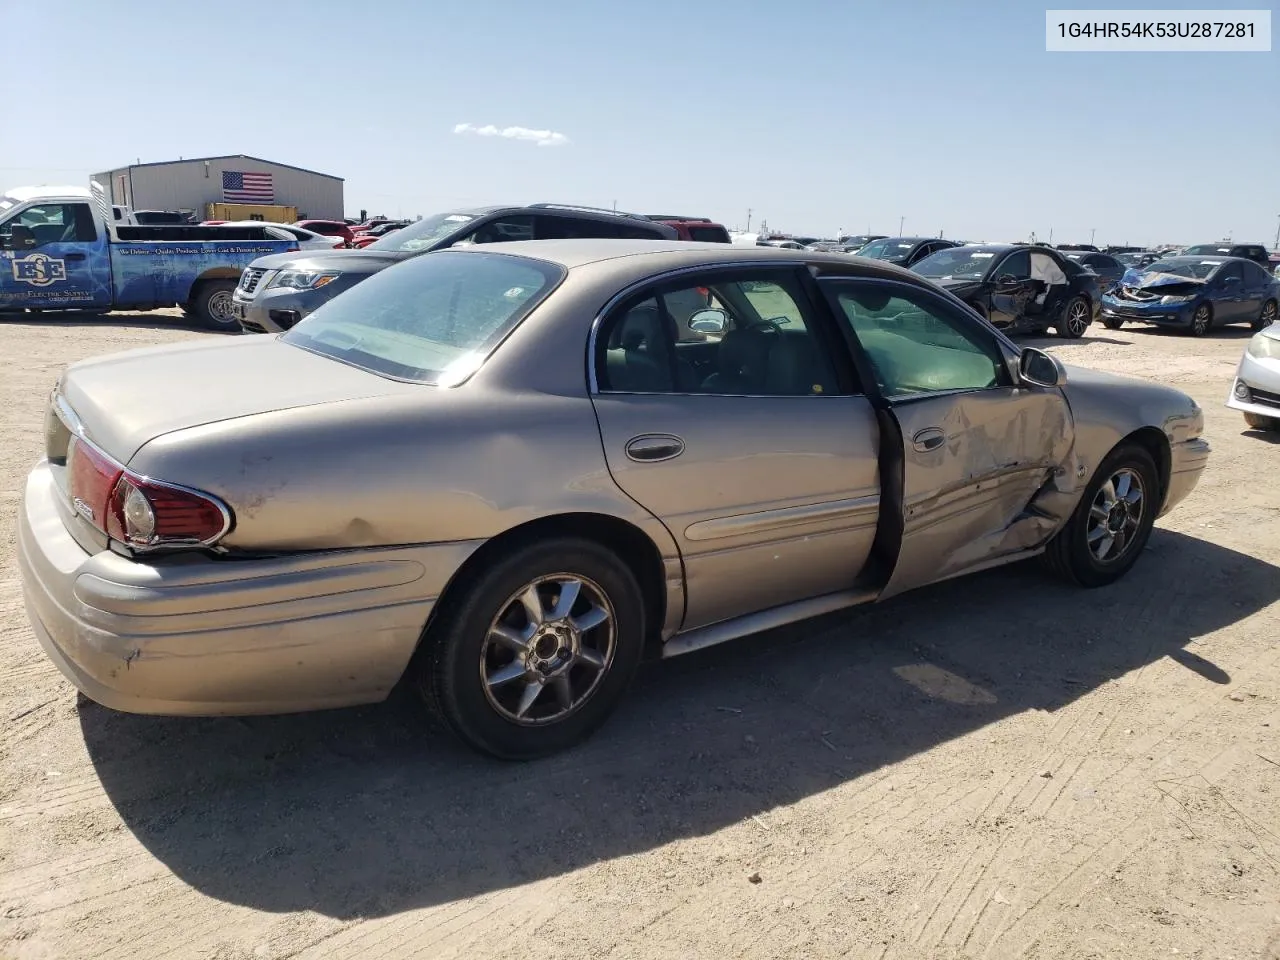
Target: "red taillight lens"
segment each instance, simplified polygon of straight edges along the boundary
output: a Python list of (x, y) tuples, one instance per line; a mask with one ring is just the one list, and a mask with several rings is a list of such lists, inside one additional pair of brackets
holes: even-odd
[(100, 530), (106, 531), (109, 499), (123, 472), (123, 467), (94, 447), (76, 437), (72, 437), (68, 443), (67, 460), (68, 492), (76, 512)]
[(231, 528), (231, 512), (212, 498), (193, 490), (143, 478), (126, 471), (115, 482), (108, 505), (106, 533), (113, 538), (133, 547), (143, 549), (170, 546), (211, 546)]

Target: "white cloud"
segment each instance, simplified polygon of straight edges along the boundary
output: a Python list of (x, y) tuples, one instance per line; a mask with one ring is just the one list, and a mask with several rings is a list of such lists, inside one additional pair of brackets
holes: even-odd
[(469, 123), (458, 123), (452, 131), (456, 134), (489, 137), (499, 137), (512, 140), (520, 140), (534, 142), (537, 146), (546, 147), (562, 146), (570, 142), (568, 137), (561, 133), (545, 129), (534, 129), (517, 126), (500, 128), (492, 124), (481, 126)]

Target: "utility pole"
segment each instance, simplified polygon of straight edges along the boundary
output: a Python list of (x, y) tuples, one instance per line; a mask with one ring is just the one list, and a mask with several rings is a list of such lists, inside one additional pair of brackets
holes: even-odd
[(1096, 232), (1096, 228), (1091, 228), (1090, 239), (1090, 246), (1094, 245), (1094, 240)]
[[(1280, 251), (1280, 224), (1278, 224), (1275, 242), (1274, 241), (1273, 250)], [(1280, 221), (1280, 215), (1278, 215), (1278, 221)]]
[(900, 216), (900, 220), (899, 231), (898, 236), (902, 236), (903, 225), (905, 218), (904, 216)]
[(750, 233), (750, 228), (752, 216), (752, 212), (751, 208), (748, 208), (747, 213), (746, 229), (744, 232)]
[(1048, 243), (1052, 246), (1053, 236), (1053, 227), (1051, 226), (1049, 233)]

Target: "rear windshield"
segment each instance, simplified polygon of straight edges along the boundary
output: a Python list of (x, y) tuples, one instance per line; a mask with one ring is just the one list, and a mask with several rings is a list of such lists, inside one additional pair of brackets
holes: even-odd
[(382, 251), (419, 253), (427, 251), (445, 239), (462, 232), (465, 227), (475, 219), (474, 215), (462, 213), (434, 214), (400, 229), (386, 234), (367, 248)]
[(730, 239), (726, 230), (719, 226), (693, 226), (688, 229), (691, 241), (729, 243)]
[(1228, 246), (1213, 244), (1204, 244), (1188, 247), (1182, 252), (1186, 255), (1225, 255), (1229, 254), (1231, 248)]
[(906, 257), (917, 244), (913, 241), (904, 241), (885, 239), (870, 243), (859, 250), (858, 255), (863, 257), (883, 259), (901, 258)]
[(502, 254), (442, 251), (410, 259), (376, 274), (320, 307), (281, 337), (285, 342), (392, 379), (449, 386), (460, 382), (479, 368), (492, 349), (547, 296), (563, 277), (564, 269), (546, 262)]

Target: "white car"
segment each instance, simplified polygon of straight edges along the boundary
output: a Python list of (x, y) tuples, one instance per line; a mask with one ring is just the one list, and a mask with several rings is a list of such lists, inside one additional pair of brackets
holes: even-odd
[(292, 224), (268, 223), (261, 221), (237, 221), (221, 224), (221, 226), (236, 227), (252, 226), (265, 228), (268, 233), (283, 240), (296, 240), (300, 250), (328, 250), (345, 248), (345, 242), (342, 237), (326, 236)]
[[(1271, 323), (1251, 338), (1240, 361), (1227, 403), (1228, 407), (1242, 412), (1248, 426), (1259, 430), (1280, 431), (1280, 324)], [(1274, 321), (1274, 304), (1272, 310)]]

